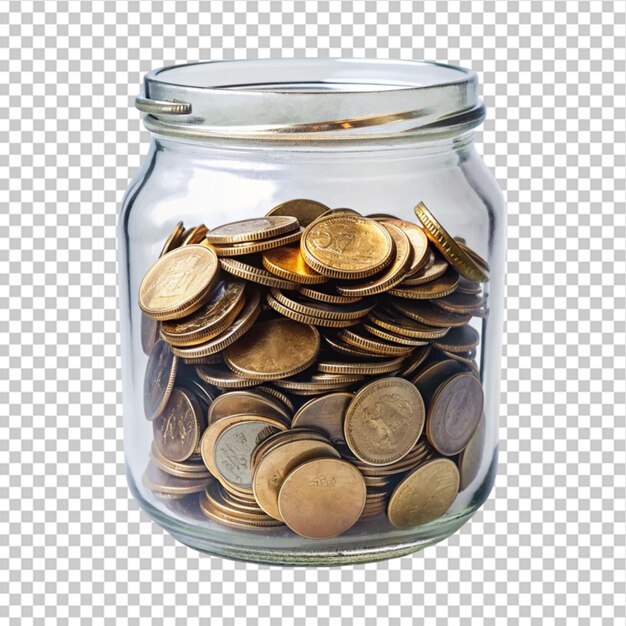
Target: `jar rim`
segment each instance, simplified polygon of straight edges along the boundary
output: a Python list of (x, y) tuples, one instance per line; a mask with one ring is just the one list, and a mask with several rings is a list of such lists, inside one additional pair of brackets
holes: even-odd
[(363, 141), (408, 138), (424, 135), (456, 135), (478, 125), (484, 118), (484, 105), (478, 96), (476, 72), (461, 67), (434, 62), (378, 59), (322, 58), (294, 58), (200, 62), (159, 68), (145, 74), (143, 92), (136, 99), (136, 107), (145, 114), (146, 128), (160, 134), (201, 138), (248, 139), (259, 141)]

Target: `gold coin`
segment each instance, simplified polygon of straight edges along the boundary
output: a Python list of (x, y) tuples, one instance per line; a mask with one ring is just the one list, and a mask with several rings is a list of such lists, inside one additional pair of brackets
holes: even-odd
[(416, 215), (422, 224), (428, 237), (444, 256), (448, 262), (452, 264), (458, 271), (462, 275), (469, 280), (481, 283), (487, 282), (489, 278), (487, 271), (476, 260), (474, 256), (470, 256), (448, 233), (438, 222), (424, 204), (422, 201), (414, 209)]
[(254, 242), (280, 236), (298, 230), (300, 225), (295, 217), (289, 216), (274, 216), (272, 217), (254, 218), (233, 222), (219, 226), (210, 230), (206, 236), (206, 240), (211, 244), (220, 245)]
[(427, 283), (410, 287), (404, 287), (400, 285), (390, 290), (389, 294), (403, 298), (414, 299), (430, 299), (441, 298), (454, 292), (458, 284), (459, 274), (452, 268), (448, 268), (442, 277), (434, 281)]
[(454, 375), (437, 388), (429, 405), (426, 433), (430, 443), (438, 452), (446, 456), (456, 455), (466, 447), (475, 431), (482, 414), (484, 397), (481, 384), (473, 374), (464, 372)]
[(324, 373), (339, 374), (353, 374), (376, 375), (395, 372), (401, 369), (406, 357), (400, 357), (394, 359), (377, 362), (347, 362), (325, 361), (318, 361), (317, 366), (319, 371)]
[(431, 249), (429, 249), (427, 261), (424, 266), (415, 273), (407, 276), (401, 284), (402, 287), (406, 287), (418, 285), (434, 281), (442, 276), (449, 267), (448, 263)]
[(334, 352), (361, 360), (369, 359), (373, 362), (387, 359), (388, 355), (374, 353), (346, 343), (342, 339), (332, 336), (326, 335), (322, 337), (326, 343)]
[(341, 214), (319, 220), (309, 225), (302, 236), (301, 251), (306, 263), (320, 273), (333, 278), (358, 279), (370, 276), (387, 266), (394, 254), (394, 243), (388, 231), (379, 223), (373, 220), (355, 215)]
[(212, 507), (225, 514), (242, 520), (253, 521), (262, 521), (270, 519), (259, 507), (251, 503), (245, 503), (240, 500), (234, 498), (232, 494), (220, 484), (212, 480), (205, 490), (205, 494)]
[(367, 214), (365, 217), (379, 221), (392, 220), (396, 220), (400, 221), (400, 219), (396, 216), (391, 214), (383, 213), (370, 213), (372, 214)]
[(485, 418), (483, 414), (478, 425), (468, 444), (460, 454), (458, 460), (458, 465), (460, 476), (460, 491), (464, 490), (471, 484), (478, 474), (482, 463), (483, 453), (483, 449), (485, 442)]
[(446, 311), (460, 315), (468, 315), (483, 316), (486, 314), (485, 305), (485, 301), (483, 297), (479, 295), (471, 295), (458, 293), (454, 293), (443, 298), (437, 300), (433, 302), (434, 305)]
[(294, 311), (306, 315), (333, 320), (353, 320), (358, 319), (368, 314), (375, 307), (375, 302), (371, 300), (360, 301), (353, 304), (339, 305), (334, 305), (312, 301), (308, 301), (296, 294), (292, 295), (283, 294), (280, 290), (275, 289), (271, 289), (270, 293), (275, 300)]
[(221, 353), (199, 357), (187, 357), (182, 359), (185, 364), (195, 365), (200, 364), (215, 364), (222, 363), (223, 361)]
[(183, 233), (181, 237), (181, 246), (197, 244), (201, 243), (205, 238), (205, 236), (208, 232), (208, 228), (203, 224), (198, 226), (191, 228)]
[(225, 393), (220, 395), (210, 404), (208, 412), (208, 423), (210, 424), (225, 417), (241, 414), (248, 414), (261, 415), (281, 420), (289, 420), (290, 416), (282, 406), (276, 401), (261, 394), (254, 391), (244, 390)]
[[(442, 337), (448, 332), (449, 328), (434, 327), (407, 317), (402, 314), (395, 311), (381, 308), (377, 308), (369, 314), (368, 319), (373, 323), (380, 327), (390, 331), (396, 334), (419, 339), (436, 339)], [(420, 303), (423, 301), (411, 301), (410, 304), (416, 303)], [(397, 310), (401, 312), (401, 308), (397, 306)], [(397, 302), (404, 302), (400, 300)]]
[(351, 464), (341, 459), (329, 458), (319, 458), (307, 461), (293, 469), (286, 477), (279, 492), (279, 511), (282, 518), (290, 529), (302, 536), (312, 539), (325, 539), (339, 535), (351, 528), (361, 516), (365, 503), (366, 489), (363, 477)]
[(406, 356), (412, 351), (412, 347), (388, 343), (376, 337), (371, 335), (366, 331), (359, 328), (358, 330), (346, 329), (340, 330), (337, 336), (345, 342), (375, 354), (384, 355)]
[(144, 412), (147, 419), (154, 420), (165, 408), (174, 387), (178, 365), (178, 360), (164, 341), (157, 341), (152, 350), (148, 359), (144, 379)]
[(463, 363), (452, 359), (445, 360), (429, 364), (417, 373), (413, 378), (411, 382), (418, 388), (426, 404), (429, 405), (432, 397), (438, 387), (446, 380), (455, 374), (467, 371)]
[(406, 234), (397, 226), (390, 222), (382, 222), (383, 227), (388, 231), (394, 241), (396, 254), (394, 260), (382, 273), (372, 277), (367, 281), (363, 283), (349, 284), (351, 283), (339, 284), (335, 287), (341, 295), (352, 296), (368, 296), (385, 292), (397, 285), (403, 280), (412, 257), (413, 251), (410, 241)]
[(440, 350), (441, 354), (450, 359), (456, 360), (460, 362), (466, 366), (476, 377), (480, 379), (480, 373), (477, 365), (473, 357), (465, 355), (469, 353), (455, 353), (448, 351), (444, 350)]
[(176, 477), (164, 471), (160, 468), (150, 461), (143, 475), (142, 480), (143, 484), (149, 489), (160, 494), (173, 495), (177, 495), (182, 496), (203, 491), (208, 483), (212, 480), (210, 475), (204, 476), (194, 479)]
[(246, 304), (241, 312), (228, 329), (221, 334), (206, 342), (195, 346), (187, 347), (172, 347), (172, 350), (175, 355), (185, 358), (195, 358), (208, 356), (220, 352), (233, 343), (247, 332), (253, 325), (261, 311), (259, 306), (260, 302), (260, 291), (257, 287), (248, 291)]
[[(229, 514), (225, 511), (230, 509), (226, 506), (217, 507), (215, 499), (209, 499), (208, 488), (200, 494), (199, 505), (200, 511), (209, 519), (222, 525), (241, 530), (263, 530), (267, 528), (284, 525), (281, 522), (273, 519), (268, 516), (261, 517), (253, 516), (246, 516), (231, 508)], [(216, 484), (212, 482), (209, 486), (213, 490)]]
[(245, 302), (245, 283), (240, 280), (220, 280), (213, 290), (207, 302), (189, 317), (162, 323), (161, 332), (164, 339), (176, 346), (194, 345), (219, 334), (228, 328), (242, 309)]
[(284, 318), (275, 318), (257, 324), (240, 339), (225, 350), (224, 359), (227, 366), (241, 376), (263, 380), (273, 380), (292, 376), (306, 369), (315, 362), (320, 346), (320, 335), (315, 327)]
[(410, 356), (405, 359), (403, 369), (398, 375), (403, 378), (409, 379), (412, 374), (419, 368), (429, 355), (432, 347), (429, 345), (414, 349)]
[(167, 459), (174, 462), (181, 462), (186, 460), (196, 452), (203, 425), (205, 420), (198, 400), (193, 394), (181, 388), (175, 387), (164, 410), (160, 416), (153, 421), (154, 442), (159, 452)]
[(184, 232), (183, 221), (179, 221), (174, 227), (166, 239), (159, 255), (159, 258), (163, 256), (172, 250), (178, 247), (182, 244), (182, 236)]
[(192, 462), (179, 463), (171, 462), (158, 452), (158, 450), (153, 442), (150, 456), (153, 463), (163, 471), (168, 474), (179, 478), (196, 479), (206, 478), (211, 476), (203, 463), (190, 463)]
[(421, 435), (424, 425), (425, 409), (422, 397), (414, 385), (404, 379), (398, 378), (384, 378), (374, 381), (365, 386), (356, 394), (347, 411), (344, 422), (344, 433), (346, 443), (357, 458), (366, 463), (379, 466), (391, 464), (401, 459), (409, 453)]
[(468, 254), (484, 271), (488, 274), (490, 270), (489, 263), (479, 255), (457, 236), (456, 241), (460, 248)]
[(387, 330), (376, 325), (365, 322), (362, 323), (362, 328), (371, 334), (384, 340), (396, 344), (415, 347), (427, 345), (427, 342), (421, 339), (400, 335)]
[(141, 325), (140, 334), (143, 353), (149, 356), (154, 346), (159, 338), (160, 325), (159, 322), (149, 317), (142, 311), (141, 314)]
[(301, 226), (306, 228), (309, 224), (330, 211), (329, 207), (316, 201), (308, 199), (294, 199), (282, 203), (272, 208), (265, 216), (292, 216), (296, 218)]
[(299, 291), (300, 295), (304, 296), (311, 299), (331, 304), (352, 304), (363, 299), (360, 297), (350, 297), (337, 294), (333, 292), (331, 288), (324, 290), (324, 288), (318, 288), (314, 289), (303, 286)]
[(422, 324), (432, 327), (437, 327), (446, 329), (466, 325), (470, 320), (472, 315), (466, 314), (458, 314), (447, 311), (429, 301), (421, 300), (410, 301), (402, 299), (390, 299), (391, 306), (403, 315)]
[(327, 282), (329, 279), (311, 268), (306, 264), (301, 254), (299, 246), (285, 246), (268, 250), (262, 254), (262, 264), (267, 270), (281, 278), (302, 284), (319, 284)]
[(417, 468), (405, 477), (395, 488), (390, 498), (387, 510), (388, 519), (393, 526), (402, 529), (409, 529), (432, 521), (442, 516), (451, 506), (458, 492), (459, 476), (457, 467), (451, 460), (438, 458), (427, 462)]
[(482, 291), (482, 286), (478, 283), (470, 281), (463, 277), (460, 277), (459, 284), (457, 287), (456, 293), (462, 293), (468, 295), (480, 295)]
[(233, 415), (222, 418), (209, 424), (205, 430), (200, 441), (200, 452), (203, 460), (208, 470), (216, 477), (220, 477), (220, 472), (216, 464), (215, 451), (216, 442), (219, 437), (226, 429), (235, 424), (251, 422), (265, 426), (271, 426), (278, 430), (286, 430), (288, 426), (281, 420), (266, 416), (249, 414), (251, 415)]
[(223, 257), (245, 255), (261, 252), (294, 243), (300, 240), (304, 229), (301, 228), (297, 231), (269, 239), (245, 243), (238, 243), (227, 245), (215, 246), (214, 249), (218, 257)]
[(218, 268), (217, 257), (211, 249), (196, 244), (175, 249), (160, 258), (147, 272), (141, 284), (139, 294), (139, 304), (143, 311), (154, 319), (164, 320), (180, 318), (190, 314), (202, 306), (211, 294), (210, 289)]
[(251, 460), (253, 472), (262, 457), (271, 450), (287, 442), (306, 440), (322, 441), (329, 444), (328, 438), (319, 430), (307, 428), (295, 427), (287, 430), (278, 432), (271, 435), (257, 446), (253, 452)]
[(313, 398), (301, 406), (293, 417), (292, 424), (292, 428), (301, 427), (317, 428), (324, 432), (333, 441), (343, 440), (344, 436), (343, 431), (343, 420), (348, 406), (355, 394), (344, 392), (328, 393), (320, 398)]
[(421, 268), (425, 266), (429, 259), (429, 250), (428, 239), (422, 228), (415, 223), (395, 218), (378, 218), (382, 219), (383, 223), (392, 224), (401, 229), (404, 234), (408, 237), (413, 252), (410, 264), (406, 270), (407, 277), (411, 276), (417, 273)]
[(301, 286), (297, 283), (279, 278), (265, 270), (239, 260), (228, 258), (222, 258), (220, 261), (220, 267), (225, 271), (240, 278), (265, 286), (278, 288), (288, 290), (296, 290)]
[(294, 468), (311, 459), (323, 457), (332, 457), (339, 458), (339, 454), (329, 442), (309, 439), (291, 441), (287, 440), (266, 452), (258, 461), (255, 467), (252, 482), (253, 492), (260, 507), (269, 515), (275, 519), (282, 520), (278, 503), (279, 492), (286, 477)]
[(351, 326), (358, 323), (360, 319), (335, 320), (323, 318), (316, 316), (306, 315), (298, 312), (280, 303), (269, 293), (266, 296), (267, 302), (272, 309), (284, 316), (295, 321), (305, 324), (317, 326), (340, 328)]
[(272, 387), (268, 386), (258, 386), (255, 391), (279, 400), (281, 404), (283, 404), (292, 414), (295, 410), (295, 406), (289, 397), (285, 394), (278, 390)]
[(357, 375), (343, 375), (339, 378), (330, 378), (322, 379), (318, 377), (317, 379), (296, 377), (288, 379), (275, 380), (273, 384), (287, 390), (295, 394), (302, 394), (303, 392), (332, 391), (339, 389), (356, 382), (363, 380), (363, 376)]
[(433, 342), (433, 346), (440, 349), (456, 353), (462, 353), (470, 350), (478, 345), (480, 341), (480, 334), (472, 327), (468, 325), (451, 329), (449, 333), (444, 337)]
[(229, 369), (224, 367), (208, 365), (198, 365), (196, 368), (197, 375), (204, 381), (216, 386), (220, 389), (242, 389), (255, 386), (259, 380), (247, 378), (233, 372)]
[(215, 442), (213, 455), (215, 465), (219, 473), (218, 478), (226, 487), (234, 486), (240, 490), (252, 491), (252, 478), (251, 455), (256, 446), (270, 435), (279, 431), (263, 422), (245, 421), (231, 425), (220, 433)]

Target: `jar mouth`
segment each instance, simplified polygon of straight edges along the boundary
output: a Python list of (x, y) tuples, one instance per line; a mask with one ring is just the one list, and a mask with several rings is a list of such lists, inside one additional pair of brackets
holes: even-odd
[(137, 108), (146, 114), (145, 122), (148, 129), (161, 134), (209, 138), (251, 139), (261, 141), (356, 141), (394, 139), (419, 135), (457, 134), (475, 126), (484, 119), (484, 105), (478, 97), (476, 73), (465, 68), (424, 61), (412, 61), (306, 58), (239, 61), (204, 62), (161, 68), (145, 74), (143, 93), (135, 99)]

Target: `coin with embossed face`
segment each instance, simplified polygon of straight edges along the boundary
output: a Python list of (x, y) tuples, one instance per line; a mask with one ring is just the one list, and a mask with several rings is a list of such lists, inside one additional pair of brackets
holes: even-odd
[(144, 379), (144, 411), (147, 419), (153, 420), (161, 413), (166, 406), (173, 389), (179, 360), (172, 353), (166, 342), (157, 340), (149, 356)]
[(417, 441), (423, 430), (425, 414), (425, 409), (422, 397), (416, 387), (405, 379), (391, 377), (379, 379), (368, 384), (357, 393), (347, 410), (344, 422), (344, 433), (347, 444), (357, 458), (372, 465), (388, 465), (401, 459), (409, 453)]
[(146, 274), (141, 284), (139, 292), (139, 304), (143, 311), (152, 318), (161, 320), (176, 319), (190, 314), (200, 308), (210, 295), (210, 289), (218, 268), (217, 256), (213, 250), (207, 247), (198, 245), (188, 245), (174, 250), (159, 258)]
[(318, 458), (306, 462), (298, 466), (288, 474), (281, 487), (278, 500), (280, 515), (290, 529), (300, 535), (312, 539), (324, 539), (340, 535), (353, 526), (360, 517), (364, 509), (366, 497), (366, 487), (363, 477), (355, 467), (346, 461), (333, 458)]
[(394, 255), (394, 245), (391, 236), (382, 224), (370, 219), (350, 214), (337, 214), (330, 217), (325, 217), (313, 223), (304, 231), (301, 242), (301, 251), (307, 264), (320, 273), (333, 278), (356, 279), (370, 276), (386, 266)]
[(180, 388), (174, 388), (164, 411), (153, 423), (154, 442), (159, 452), (167, 459), (177, 462), (182, 462), (189, 458), (197, 449), (204, 420), (200, 404), (193, 394)]
[(392, 494), (388, 505), (387, 512), (390, 523), (397, 528), (406, 529), (430, 522), (442, 516), (450, 507), (458, 492), (459, 482), (459, 473), (456, 465), (452, 460), (439, 458), (425, 462), (409, 474), (397, 485)]

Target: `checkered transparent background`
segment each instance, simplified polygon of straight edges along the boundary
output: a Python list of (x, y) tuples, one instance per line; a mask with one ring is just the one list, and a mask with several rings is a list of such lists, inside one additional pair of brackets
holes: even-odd
[[(626, 540), (626, 325), (626, 5), (622, 2), (421, 2), (393, 1), (29, 2), (3, 2), (0, 14), (0, 242), (2, 309), (0, 315), (0, 460), (0, 624), (101, 623), (195, 624), (210, 617), (213, 626), (239, 624), (415, 623), (426, 617), (438, 624), (617, 624), (625, 620)], [(131, 104), (144, 73), (154, 67), (197, 59), (340, 55), (438, 59), (478, 70), (489, 116), (478, 139), (485, 159), (505, 190), (509, 206), (507, 314), (502, 392), (501, 465), (494, 492), (482, 511), (456, 535), (418, 555), (377, 564), (331, 569), (282, 569), (238, 563), (200, 555), (175, 542), (146, 518), (129, 497), (124, 474), (117, 316), (115, 230), (117, 207), (149, 141)]]

